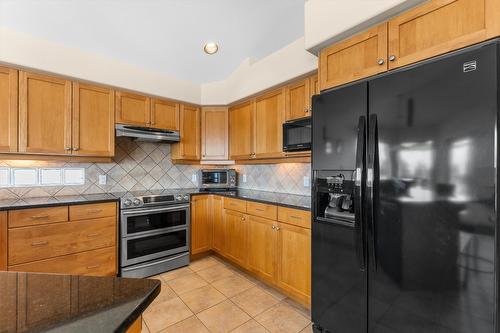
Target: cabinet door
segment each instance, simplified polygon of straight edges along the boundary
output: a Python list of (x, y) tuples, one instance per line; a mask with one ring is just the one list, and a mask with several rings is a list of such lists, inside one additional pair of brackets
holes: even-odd
[(180, 107), (179, 103), (171, 101), (159, 99), (152, 99), (151, 104), (151, 126), (155, 128), (163, 129), (168, 130), (179, 130), (179, 111)]
[(117, 91), (116, 94), (116, 123), (130, 125), (142, 126), (145, 127), (150, 126), (150, 98), (142, 95), (135, 94)]
[(73, 154), (84, 156), (114, 156), (115, 136), (114, 90), (75, 82), (73, 84), (73, 125), (72, 136)]
[(253, 101), (249, 101), (229, 108), (229, 149), (230, 159), (249, 159), (254, 155), (253, 136), (253, 121), (254, 107), (255, 105)]
[(18, 148), (18, 74), (17, 70), (4, 67), (0, 67), (0, 152), (17, 152)]
[(278, 223), (278, 270), (277, 277), (278, 285), (300, 300), (306, 303), (310, 303), (311, 277), (311, 234), (310, 229), (290, 225), (283, 223)]
[(172, 145), (172, 159), (189, 160), (200, 160), (200, 109), (198, 108), (186, 105), (181, 105), (180, 114), (180, 142), (176, 144)]
[(243, 267), (246, 267), (247, 259), (247, 216), (239, 212), (224, 209), (224, 213), (226, 241), (226, 254), (228, 258)]
[(284, 90), (281, 89), (257, 98), (256, 102), (255, 121), (255, 149), (256, 157), (259, 158), (282, 157), (282, 148), (283, 144), (282, 131), (282, 127), (284, 120)]
[(250, 215), (248, 218), (248, 269), (252, 271), (260, 277), (270, 282), (275, 281), (275, 267), (277, 255), (277, 250), (276, 241), (277, 237), (276, 226), (276, 221)]
[(201, 130), (202, 160), (228, 160), (228, 109), (224, 107), (204, 107), (201, 111)]
[(8, 246), (7, 243), (8, 235), (8, 229), (7, 227), (8, 223), (7, 216), (7, 212), (3, 211), (5, 212), (0, 212), (0, 271), (4, 271), (7, 270), (8, 259), (7, 254), (7, 250)]
[(71, 82), (67, 80), (21, 71), (19, 81), (20, 90), (19, 103), (19, 152), (28, 153), (67, 154), (71, 154), (72, 145), (71, 140)]
[(498, 18), (500, 14), (500, 3), (496, 0), (433, 0), (406, 12), (389, 21), (389, 69), (396, 68), (467, 46), (499, 35), (500, 29), (500, 22)]
[(221, 254), (225, 254), (225, 225), (223, 215), (223, 208), (222, 197), (215, 194), (212, 198), (212, 211), (213, 235), (212, 248), (216, 251)]
[(212, 232), (210, 196), (208, 195), (198, 195), (192, 197), (191, 206), (191, 253), (196, 254), (208, 251), (211, 249)]
[(333, 45), (321, 51), (319, 59), (319, 73), (320, 89), (323, 90), (371, 76), (383, 72), (387, 70), (387, 22), (346, 40)]
[(309, 116), (310, 108), (310, 82), (309, 78), (307, 78), (291, 84), (287, 86), (286, 91), (286, 121), (305, 117)]

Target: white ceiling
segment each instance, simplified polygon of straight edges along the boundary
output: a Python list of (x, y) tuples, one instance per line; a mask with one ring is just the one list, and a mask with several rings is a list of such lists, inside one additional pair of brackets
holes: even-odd
[[(34, 0), (0, 0), (0, 25), (75, 48), (109, 57), (181, 79), (199, 83), (205, 83), (224, 79), (247, 58), (259, 59), (287, 45), (304, 35), (304, 0)], [(210, 40), (220, 43), (220, 50), (216, 55), (208, 56), (202, 50), (204, 43)]]

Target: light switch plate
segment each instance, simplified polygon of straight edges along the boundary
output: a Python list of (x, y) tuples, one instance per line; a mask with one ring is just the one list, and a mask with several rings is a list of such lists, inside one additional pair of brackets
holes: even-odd
[(193, 182), (197, 182), (197, 174), (192, 174), (191, 181)]
[(242, 178), (242, 182), (245, 183), (247, 182), (247, 175), (245, 174), (243, 174)]
[(99, 185), (106, 185), (107, 183), (107, 176), (105, 175), (99, 175), (99, 177), (98, 181)]
[(309, 187), (310, 185), (310, 177), (306, 176), (304, 176), (303, 179), (303, 186), (305, 187)]

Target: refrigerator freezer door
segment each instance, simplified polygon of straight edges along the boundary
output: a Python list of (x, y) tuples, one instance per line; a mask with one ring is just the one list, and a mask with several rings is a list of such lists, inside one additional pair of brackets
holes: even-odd
[(378, 118), (378, 153), (380, 177), (373, 183), (379, 198), (374, 201), (374, 228), (377, 263), (369, 272), (369, 332), (494, 332), (495, 302), (495, 231), (497, 222), (495, 185), (496, 181), (495, 159), (497, 110), (497, 44), (491, 44), (486, 46), (373, 80), (369, 84), (369, 111)]

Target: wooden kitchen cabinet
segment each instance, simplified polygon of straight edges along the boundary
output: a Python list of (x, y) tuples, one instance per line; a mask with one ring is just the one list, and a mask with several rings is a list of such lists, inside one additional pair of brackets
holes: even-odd
[(247, 267), (247, 259), (248, 255), (247, 248), (247, 231), (248, 219), (247, 215), (233, 210), (224, 209), (225, 235), (225, 247), (226, 245), (225, 253), (227, 257), (239, 265), (245, 268)]
[(73, 85), (73, 98), (72, 145), (73, 155), (86, 156), (97, 156), (110, 157), (114, 156), (115, 140), (115, 99), (113, 90), (96, 86), (74, 82)]
[(200, 109), (196, 107), (183, 104), (180, 110), (180, 142), (172, 145), (171, 147), (172, 151), (172, 159), (177, 160), (200, 160)]
[(286, 121), (312, 116), (312, 96), (319, 93), (318, 75), (314, 75), (290, 84), (286, 87), (285, 100)]
[(3, 271), (7, 270), (8, 260), (7, 254), (8, 238), (8, 225), (7, 212), (0, 212), (0, 271)]
[(0, 67), (0, 152), (17, 152), (18, 148), (18, 72), (17, 70), (5, 67)]
[(276, 221), (264, 218), (248, 215), (248, 269), (263, 279), (269, 282), (274, 282), (276, 271), (277, 247), (277, 240)]
[(395, 68), (420, 61), (495, 37), (500, 34), (500, 3), (496, 0), (433, 0), (399, 15), (389, 21), (389, 69)]
[(222, 197), (217, 195), (212, 195), (212, 228), (213, 226), (212, 233), (213, 236), (212, 241), (212, 249), (222, 255), (224, 255), (225, 251), (225, 222), (223, 216), (223, 206)]
[(149, 127), (151, 122), (150, 111), (150, 98), (142, 95), (119, 91), (116, 91), (116, 123), (130, 125), (145, 127)]
[(167, 130), (179, 130), (179, 122), (180, 104), (176, 102), (162, 99), (153, 98), (151, 101), (151, 127), (156, 128)]
[(27, 72), (19, 71), (19, 152), (24, 153), (67, 154), (71, 154), (72, 150), (71, 133), (72, 133), (71, 122), (71, 81), (59, 78)]
[(323, 90), (368, 77), (382, 72), (387, 71), (387, 23), (383, 23), (353, 37), (326, 48), (320, 51), (319, 60), (319, 80), (320, 90)]
[(228, 107), (203, 107), (201, 110), (201, 146), (202, 160), (228, 160), (229, 155), (228, 152), (229, 147), (228, 140)]
[(257, 96), (255, 110), (255, 129), (254, 133), (255, 147), (255, 158), (265, 158), (282, 157), (283, 136), (282, 125), (285, 119), (284, 108), (284, 89), (279, 89), (258, 97)]
[(197, 195), (192, 197), (191, 202), (191, 253), (192, 255), (205, 252), (210, 250), (212, 246), (212, 211), (210, 195)]
[(241, 159), (248, 159), (255, 156), (254, 145), (253, 141), (254, 135), (254, 113), (255, 103), (252, 101), (248, 101), (229, 108), (229, 151), (230, 159), (236, 160)]
[(277, 258), (278, 262), (277, 265), (278, 269), (276, 278), (278, 286), (306, 304), (310, 303), (311, 287), (311, 231), (310, 229), (279, 222), (277, 225), (277, 237), (278, 251)]

